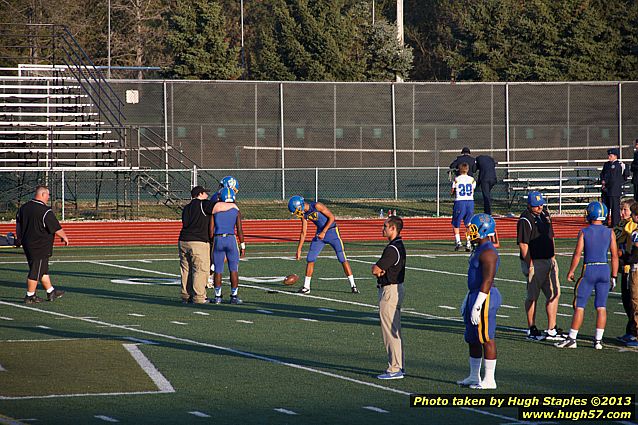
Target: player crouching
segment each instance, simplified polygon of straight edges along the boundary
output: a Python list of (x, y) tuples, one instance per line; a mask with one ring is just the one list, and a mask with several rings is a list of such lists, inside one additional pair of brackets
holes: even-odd
[[(495, 338), (497, 311), (501, 304), (501, 294), (494, 285), (494, 280), (499, 264), (499, 255), (490, 238), (495, 232), (495, 220), (489, 215), (481, 213), (472, 216), (468, 226), (468, 233), (471, 243), (476, 246), (469, 259), (468, 278), (468, 292), (461, 307), (461, 312), (465, 325), (465, 340), (469, 346), (469, 356), (470, 372), (469, 376), (456, 383), (462, 386), (468, 386), (473, 389), (496, 389), (497, 385), (494, 377), (497, 356)], [(481, 381), (480, 372), (483, 357), (485, 365), (485, 376)]]

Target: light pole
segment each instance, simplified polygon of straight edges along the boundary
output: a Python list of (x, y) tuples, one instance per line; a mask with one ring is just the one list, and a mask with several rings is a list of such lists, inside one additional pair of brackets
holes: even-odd
[(108, 38), (107, 55), (108, 57), (107, 62), (108, 60), (107, 66), (108, 64), (107, 73), (107, 78), (111, 79), (111, 0), (108, 0)]
[(241, 34), (241, 51), (242, 73), (242, 78), (245, 78), (246, 70), (245, 56), (244, 43), (244, 19), (243, 0), (240, 0)]

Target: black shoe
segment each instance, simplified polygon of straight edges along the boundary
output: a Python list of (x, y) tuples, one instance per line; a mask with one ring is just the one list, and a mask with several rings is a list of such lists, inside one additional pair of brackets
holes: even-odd
[(464, 246), (460, 243), (457, 243), (455, 246), (454, 251), (458, 251), (462, 249), (463, 247)]
[(44, 300), (36, 295), (35, 293), (34, 295), (30, 296), (25, 296), (24, 299), (24, 303), (27, 304), (33, 304), (43, 302)]
[(358, 294), (360, 293), (356, 286), (352, 286), (354, 287), (351, 287), (351, 292), (354, 294)]
[(231, 294), (230, 300), (230, 304), (237, 304), (235, 305), (241, 304), (244, 302), (236, 295), (232, 296)]
[(539, 341), (545, 339), (545, 335), (542, 334), (535, 325), (533, 325), (528, 329), (527, 334), (527, 339)]
[(65, 293), (65, 291), (61, 290), (54, 289), (52, 292), (47, 294), (47, 301), (53, 301), (58, 298), (61, 298)]

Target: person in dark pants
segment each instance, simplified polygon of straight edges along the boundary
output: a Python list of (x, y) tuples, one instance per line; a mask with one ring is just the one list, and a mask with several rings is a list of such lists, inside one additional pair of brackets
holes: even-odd
[(619, 152), (619, 148), (612, 148), (607, 150), (608, 160), (604, 165), (600, 175), (601, 184), (602, 200), (609, 210), (611, 219), (609, 227), (614, 228), (620, 220), (620, 198), (622, 195), (622, 187), (629, 175), (629, 171), (622, 162), (618, 161)]
[(495, 168), (496, 164), (495, 159), (488, 155), (479, 155), (476, 159), (476, 170), (479, 172), (477, 182), (481, 189), (483, 195), (484, 213), (490, 215), (492, 214), (491, 206), (492, 202), (491, 190), (497, 182), (496, 172)]
[(21, 206), (16, 217), (16, 246), (22, 245), (29, 267), (29, 273), (27, 279), (27, 291), (23, 301), (27, 304), (39, 303), (44, 300), (36, 295), (37, 284), (39, 280), (47, 293), (47, 300), (52, 301), (63, 296), (65, 292), (54, 288), (51, 282), (48, 270), (49, 260), (52, 254), (54, 238), (57, 235), (65, 245), (69, 245), (69, 240), (52, 210), (47, 206), (50, 196), (49, 190), (46, 186), (40, 185), (36, 187), (34, 199)]
[(632, 175), (633, 195), (634, 199), (638, 201), (638, 139), (635, 139), (634, 144), (634, 153), (633, 160), (630, 167)]
[(461, 151), (461, 155), (457, 156), (457, 157), (449, 166), (450, 170), (454, 171), (456, 177), (459, 175), (459, 168), (460, 164), (464, 163), (468, 164), (469, 168), (468, 175), (472, 177), (476, 169), (476, 165), (475, 158), (470, 155), (470, 149), (467, 147), (463, 147)]

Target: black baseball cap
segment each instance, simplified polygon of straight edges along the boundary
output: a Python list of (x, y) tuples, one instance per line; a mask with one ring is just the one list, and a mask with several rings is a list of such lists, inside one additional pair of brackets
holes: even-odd
[(613, 155), (612, 154), (618, 157), (619, 155), (619, 149), (617, 148), (611, 148), (607, 150), (607, 154), (609, 155)]
[(462, 154), (467, 154), (471, 153), (470, 148), (468, 147), (463, 147), (461, 151)]
[(195, 198), (199, 196), (202, 193), (208, 193), (211, 191), (199, 185), (194, 187), (191, 190), (191, 198)]

